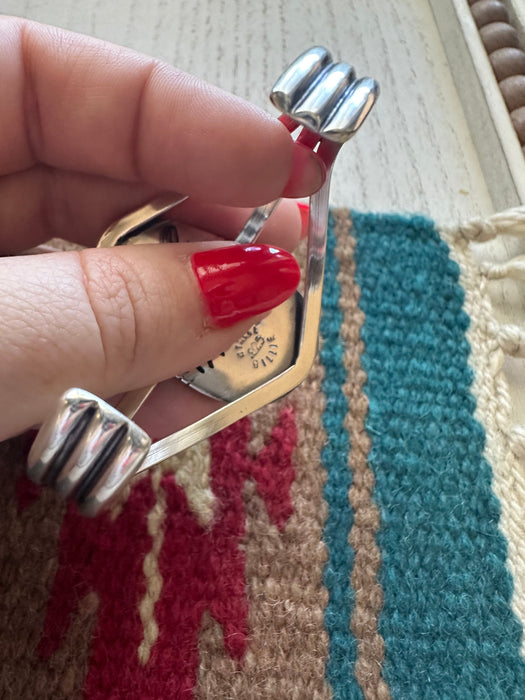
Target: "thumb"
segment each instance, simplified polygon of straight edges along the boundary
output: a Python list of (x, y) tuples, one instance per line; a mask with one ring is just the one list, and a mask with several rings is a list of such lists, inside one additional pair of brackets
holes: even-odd
[(263, 314), (289, 297), (299, 283), (299, 267), (290, 254), (275, 247), (201, 243), (119, 247), (0, 259), (0, 358), (0, 400), (1, 404), (0, 441), (44, 420), (57, 396), (74, 385), (106, 397), (157, 382), (179, 374), (216, 356), (232, 344), (249, 327), (248, 319)]

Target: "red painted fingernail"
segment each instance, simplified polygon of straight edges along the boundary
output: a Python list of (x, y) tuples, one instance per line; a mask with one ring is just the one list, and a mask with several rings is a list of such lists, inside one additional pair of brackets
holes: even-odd
[(301, 202), (297, 203), (301, 217), (301, 238), (305, 238), (308, 233), (309, 221), (309, 217), (310, 209), (308, 204)]
[(300, 143), (295, 143), (294, 146), (292, 172), (282, 196), (291, 198), (295, 198), (307, 196), (317, 191), (322, 185), (326, 177), (326, 168), (323, 162), (316, 153)]
[(299, 266), (291, 254), (275, 247), (263, 245), (231, 245), (197, 252), (193, 254), (191, 260), (193, 269), (199, 283), (209, 315), (214, 325), (221, 327), (228, 327), (240, 321), (266, 312), (285, 301), (296, 290), (300, 277)]

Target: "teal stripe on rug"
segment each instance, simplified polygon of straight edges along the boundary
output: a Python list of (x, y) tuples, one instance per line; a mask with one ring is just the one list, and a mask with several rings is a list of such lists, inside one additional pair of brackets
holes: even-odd
[(348, 498), (351, 476), (348, 464), (349, 436), (344, 426), (344, 420), (349, 405), (341, 389), (346, 380), (346, 372), (343, 365), (343, 347), (340, 336), (340, 328), (343, 321), (343, 315), (339, 307), (340, 287), (337, 277), (339, 266), (335, 253), (334, 219), (330, 217), (328, 234), (326, 267), (323, 294), (323, 311), (320, 330), (323, 339), (320, 356), (325, 372), (323, 391), (326, 397), (326, 406), (322, 421), (328, 440), (320, 455), (327, 474), (324, 495), (329, 507), (323, 537), (329, 555), (324, 574), (324, 583), (330, 596), (325, 613), (325, 626), (329, 634), (329, 655), (326, 672), (336, 700), (347, 700), (363, 697), (353, 675), (356, 656), (356, 642), (350, 630), (350, 620), (353, 603), (353, 595), (350, 584), (350, 574), (353, 563), (353, 552), (347, 540), (352, 524), (352, 515)]
[(473, 417), (475, 402), (470, 391), (472, 376), (468, 363), (469, 347), (464, 334), (470, 321), (462, 308), (464, 294), (459, 284), (459, 271), (430, 221), (420, 217), (409, 218), (355, 214), (357, 281), (361, 288), (360, 305), (366, 316), (362, 333), (366, 348), (362, 360), (368, 379), (365, 388), (370, 404), (367, 426), (373, 444), (369, 459), (376, 478), (374, 497), (382, 513), (378, 539), (383, 561), (380, 578), (384, 593), (384, 606), (379, 623), (386, 647), (384, 676), (395, 699), (424, 698), (525, 698), (525, 665), (519, 653), (522, 628), (510, 609), (512, 581), (505, 567), (506, 541), (498, 529), (499, 503), (491, 490), (491, 468), (483, 456), (484, 429)]

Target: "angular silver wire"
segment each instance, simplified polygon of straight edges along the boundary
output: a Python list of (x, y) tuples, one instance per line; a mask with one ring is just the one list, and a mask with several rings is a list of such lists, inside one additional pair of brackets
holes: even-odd
[[(181, 195), (163, 195), (147, 205), (137, 210), (110, 227), (102, 236), (97, 247), (107, 247), (132, 243), (135, 231), (143, 229), (156, 220), (164, 213), (188, 198)], [(281, 200), (277, 199), (254, 210), (235, 240), (238, 244), (247, 244), (254, 243), (258, 238), (264, 225)], [(149, 386), (126, 392), (120, 399), (116, 406), (127, 418), (133, 418), (154, 390), (156, 385)]]
[(211, 414), (171, 435), (156, 442), (152, 445), (139, 473), (172, 456), (225, 428), (245, 416), (286, 394), (301, 383), (310, 370), (317, 353), (326, 244), (331, 168), (323, 187), (311, 197), (303, 316), (301, 326), (298, 355), (294, 364), (281, 374), (236, 400), (219, 408)]
[[(87, 514), (95, 514), (107, 503), (130, 477), (210, 436), (246, 415), (288, 393), (307, 376), (317, 353), (325, 256), (332, 157), (323, 187), (310, 198), (310, 208), (304, 306), (301, 317), (298, 351), (292, 365), (273, 378), (223, 406), (204, 418), (149, 446), (149, 437), (130, 421), (154, 387), (148, 387), (127, 393), (116, 408), (79, 389), (71, 389), (60, 399), (56, 413), (42, 426), (31, 451), (28, 469), (30, 477), (39, 483), (46, 483), (74, 496)], [(271, 93), (272, 102), (296, 123), (304, 125), (320, 137), (333, 142), (335, 155), (340, 145), (353, 136), (370, 111), (378, 95), (378, 83), (368, 78), (356, 80), (353, 68), (347, 64), (335, 64), (326, 48), (314, 47), (298, 58), (277, 81)], [(120, 220), (105, 232), (98, 243), (100, 247), (126, 244), (150, 225), (157, 225), (165, 212), (186, 198), (182, 195), (165, 194)], [(277, 200), (255, 210), (238, 237), (237, 242), (250, 243), (257, 238), (263, 225), (278, 204)]]

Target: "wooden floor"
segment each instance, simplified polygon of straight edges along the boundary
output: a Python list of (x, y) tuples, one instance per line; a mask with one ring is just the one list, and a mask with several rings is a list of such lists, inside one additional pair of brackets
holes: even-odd
[(428, 0), (404, 0), (395, 4), (387, 0), (368, 0), (366, 4), (358, 0), (153, 0), (3, 0), (2, 11), (90, 34), (158, 56), (270, 110), (267, 94), (274, 79), (291, 59), (313, 44), (326, 45), (337, 58), (354, 63), (359, 75), (369, 74), (381, 83), (382, 94), (376, 109), (356, 140), (344, 148), (338, 160), (332, 190), (332, 204), (351, 206), (361, 210), (422, 212), (447, 225), (475, 215), (492, 213), (493, 206)]

